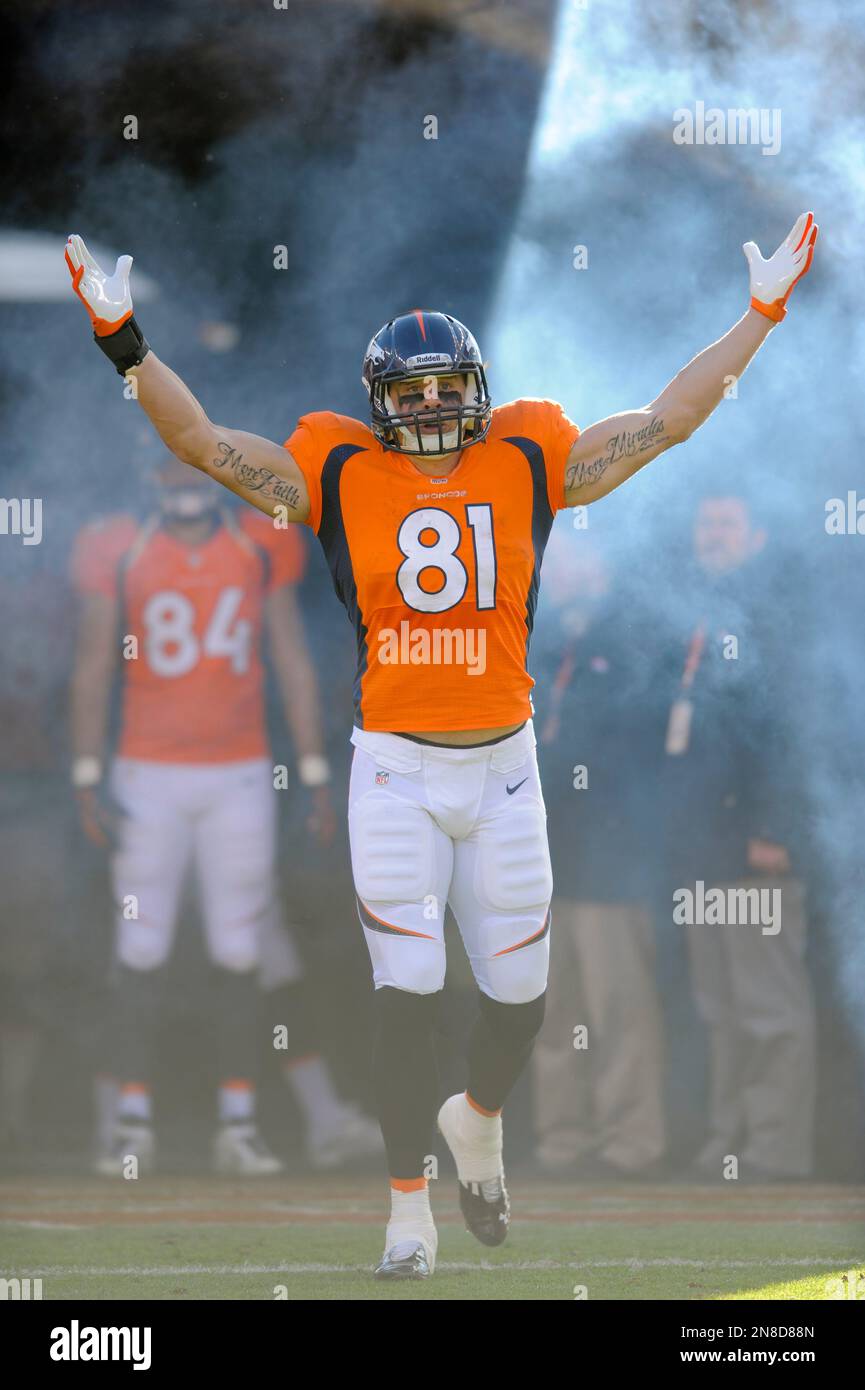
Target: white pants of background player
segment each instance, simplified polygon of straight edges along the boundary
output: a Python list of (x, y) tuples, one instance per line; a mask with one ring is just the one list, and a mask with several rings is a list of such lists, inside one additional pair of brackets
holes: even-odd
[(265, 988), (301, 977), (300, 959), (280, 922), (275, 889), (276, 801), (271, 763), (267, 758), (220, 764), (171, 764), (119, 758), (113, 763), (111, 793), (125, 812), (119, 844), (111, 864), (117, 911), (117, 951), (121, 964), (137, 970), (154, 970), (170, 957), (186, 876), (194, 871), (209, 958), (217, 965), (239, 973), (261, 966)]
[(423, 995), (441, 990), (445, 976), (444, 916), (446, 903), (452, 908), (478, 986), (488, 997), (503, 1003), (526, 1003), (544, 993), (547, 980), (552, 879), (546, 831), (546, 814), (538, 775), (533, 727), (530, 723), (509, 738), (486, 747), (446, 748), (416, 743), (396, 735), (355, 729), (351, 738), (355, 747), (349, 795), (349, 822), (353, 873), (360, 917), (373, 965), (375, 984)]

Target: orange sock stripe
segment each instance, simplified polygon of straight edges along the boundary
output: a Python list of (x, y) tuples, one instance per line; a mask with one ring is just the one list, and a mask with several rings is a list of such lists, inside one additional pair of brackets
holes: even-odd
[(492, 1118), (499, 1116), (502, 1112), (501, 1108), (497, 1110), (489, 1110), (482, 1107), (472, 1098), (470, 1094), (466, 1090), (465, 1096), (468, 1103), (474, 1110), (485, 1117)]
[(121, 1084), (120, 1091), (121, 1096), (136, 1095), (150, 1095), (151, 1091), (151, 1086), (145, 1083), (131, 1082)]
[(233, 1091), (253, 1091), (254, 1085), (250, 1080), (231, 1078), (220, 1082), (221, 1089)]
[(412, 1179), (404, 1179), (390, 1178), (390, 1184), (391, 1188), (406, 1193), (418, 1191), (426, 1189), (428, 1185), (428, 1181), (424, 1176)]

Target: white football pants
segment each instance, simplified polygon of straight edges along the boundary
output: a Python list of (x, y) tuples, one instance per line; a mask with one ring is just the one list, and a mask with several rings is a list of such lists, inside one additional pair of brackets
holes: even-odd
[(218, 966), (241, 973), (260, 965), (265, 989), (301, 976), (298, 955), (280, 920), (275, 887), (276, 805), (272, 766), (268, 758), (221, 764), (168, 764), (117, 757), (112, 768), (111, 793), (125, 813), (120, 842), (112, 858), (112, 877), (117, 910), (117, 952), (121, 963), (133, 969), (152, 970), (164, 964), (170, 955), (187, 872), (194, 869), (209, 958)]
[(375, 984), (424, 995), (442, 989), (445, 976), (444, 916), (448, 903), (455, 917), (478, 987), (500, 1003), (526, 1003), (544, 992), (547, 979), (552, 878), (546, 831), (546, 813), (539, 781), (533, 727), (530, 723), (509, 738), (486, 747), (448, 748), (416, 743), (394, 734), (353, 730), (355, 748), (349, 795), (349, 824), (353, 872), (359, 912), (373, 965)]

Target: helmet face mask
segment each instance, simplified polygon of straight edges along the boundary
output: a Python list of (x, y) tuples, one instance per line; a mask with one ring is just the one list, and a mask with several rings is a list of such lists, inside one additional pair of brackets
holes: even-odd
[[(439, 457), (460, 451), (481, 440), (489, 430), (492, 409), (480, 350), (468, 330), (450, 315), (415, 311), (388, 322), (372, 339), (365, 354), (362, 379), (370, 399), (372, 431), (384, 447), (410, 456)], [(445, 391), (445, 398), (435, 407), (417, 402), (419, 409), (407, 410), (395, 386), (410, 382), (428, 400), (439, 399), (437, 380), (461, 376), (460, 400), (454, 390)]]
[[(380, 414), (383, 430), (394, 441), (388, 445), (405, 453), (426, 456), (437, 456), (459, 451), (473, 442), (478, 402), (478, 384), (473, 374), (459, 373), (458, 389), (439, 392), (437, 385), (440, 376), (450, 382), (457, 374), (451, 373), (431, 374), (419, 379), (403, 377), (381, 383), (378, 393), (380, 401)], [(417, 387), (401, 399), (397, 388), (404, 383)], [(416, 394), (421, 398), (414, 410), (406, 408), (406, 399)], [(422, 405), (424, 399), (441, 401), (436, 407)]]

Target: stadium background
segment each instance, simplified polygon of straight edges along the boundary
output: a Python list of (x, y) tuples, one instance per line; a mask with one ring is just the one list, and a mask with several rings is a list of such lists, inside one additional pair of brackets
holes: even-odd
[[(1, 179), (7, 267), (15, 238), (28, 233), (28, 268), (5, 275), (0, 348), (4, 426), (0, 493), (44, 498), (44, 541), (33, 548), (0, 536), (0, 755), (7, 847), (3, 913), (13, 942), (33, 923), (34, 954), (6, 953), (3, 1004), (13, 1014), (22, 979), (38, 1013), (41, 1047), (31, 1107), (33, 1166), (57, 1170), (84, 1161), (90, 1138), (89, 1091), (110, 941), (110, 907), (103, 861), (79, 836), (67, 784), (65, 726), (72, 611), (66, 565), (74, 533), (94, 515), (146, 503), (146, 471), (160, 451), (88, 340), (79, 309), (62, 283), (62, 238), (74, 229), (116, 254), (129, 249), (159, 292), (140, 310), (150, 341), (221, 419), (281, 440), (302, 411), (325, 408), (363, 415), (358, 363), (369, 335), (389, 314), (418, 303), (445, 309), (472, 325), (489, 359), (495, 400), (521, 392), (553, 395), (579, 423), (643, 402), (740, 311), (746, 286), (740, 241), (752, 237), (768, 252), (802, 206), (813, 206), (823, 226), (823, 258), (785, 325), (750, 370), (748, 412), (720, 412), (696, 439), (593, 510), (634, 590), (660, 618), (674, 611), (695, 499), (718, 482), (747, 494), (771, 533), (773, 620), (796, 660), (788, 697), (799, 728), (798, 769), (806, 798), (813, 922), (808, 958), (818, 998), (820, 1053), (817, 1176), (862, 1176), (865, 937), (862, 908), (862, 571), (858, 537), (825, 534), (824, 503), (856, 487), (861, 471), (863, 334), (850, 284), (862, 268), (861, 7), (667, 4), (607, 7), (600, 44), (607, 96), (588, 99), (580, 66), (539, 143), (561, 16), (555, 3), (260, 3), (32, 3), (4, 7), (0, 28), (17, 64), (2, 96), (7, 149)], [(306, 841), (299, 794), (285, 807), (282, 862), (286, 914), (298, 930), (333, 1063), (346, 1090), (369, 1103), (370, 990), (366, 955), (354, 915), (344, 832), (326, 858)], [(184, 930), (166, 1014), (159, 1107), (177, 1165), (196, 1166), (212, 1121), (206, 997), (197, 932)], [(662, 916), (658, 925), (673, 1152), (684, 1158), (698, 1139), (703, 1109), (703, 1035), (693, 1012), (681, 938)], [(671, 142), (671, 111), (699, 90), (722, 106), (749, 61), (767, 72), (765, 101), (790, 115), (781, 157), (767, 160), (758, 148), (682, 149)], [(347, 781), (353, 634), (337, 605), (318, 549), (310, 546), (303, 613), (319, 671), (338, 807)], [(453, 951), (442, 1051), (446, 1075), (472, 1012), (472, 995), (459, 950)], [(297, 1146), (285, 1091), (269, 1088), (263, 1126), (282, 1152)], [(528, 1078), (509, 1107), (513, 1153), (530, 1152)], [(581, 276), (570, 265), (575, 242), (590, 246), (590, 270)], [(275, 723), (275, 761), (292, 762), (283, 729)], [(138, 139), (122, 138), (126, 114), (139, 117)], [(288, 270), (274, 270), (274, 246), (288, 246)], [(438, 139), (422, 138), (427, 115), (438, 117)], [(211, 325), (231, 325), (224, 351)]]

